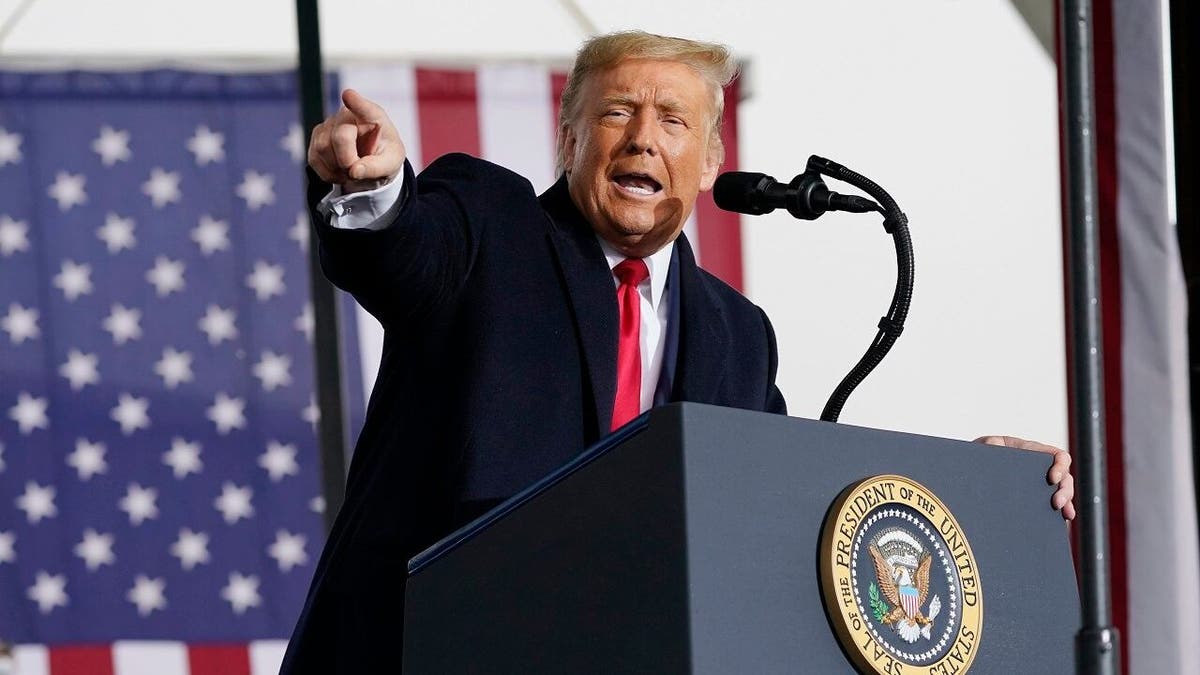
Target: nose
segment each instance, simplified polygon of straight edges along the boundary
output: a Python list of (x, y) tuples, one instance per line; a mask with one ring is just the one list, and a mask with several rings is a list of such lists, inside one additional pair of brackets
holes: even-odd
[(642, 110), (632, 116), (626, 125), (626, 152), (635, 155), (642, 154), (657, 155), (657, 142), (656, 133), (658, 129), (657, 116), (654, 111)]

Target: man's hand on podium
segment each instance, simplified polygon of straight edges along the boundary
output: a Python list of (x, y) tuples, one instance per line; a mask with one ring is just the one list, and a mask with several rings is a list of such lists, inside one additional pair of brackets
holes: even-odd
[(1074, 481), (1070, 471), (1071, 457), (1068, 452), (1057, 447), (1038, 442), (1010, 436), (990, 435), (977, 438), (975, 442), (1046, 453), (1054, 457), (1047, 474), (1047, 483), (1057, 488), (1051, 498), (1051, 505), (1055, 510), (1059, 510), (1066, 521), (1074, 520), (1075, 508), (1073, 504), (1074, 488)]

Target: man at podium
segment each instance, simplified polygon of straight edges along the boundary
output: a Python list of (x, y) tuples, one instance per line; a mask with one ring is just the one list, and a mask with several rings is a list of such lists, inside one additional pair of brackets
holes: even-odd
[[(380, 320), (385, 330), (383, 360), (349, 472), (346, 498), (323, 553), (284, 663), (283, 673), (359, 673), (392, 670), (402, 626), (405, 571), (408, 558), (563, 464), (605, 435), (658, 403), (688, 401), (785, 414), (784, 399), (775, 384), (777, 357), (772, 326), (760, 308), (698, 266), (682, 229), (701, 191), (711, 189), (724, 155), (719, 132), (724, 88), (736, 71), (726, 47), (634, 31), (597, 37), (583, 44), (563, 94), (558, 144), (561, 179), (539, 197), (524, 177), (467, 155), (446, 155), (415, 176), (395, 127), (383, 109), (350, 89), (342, 94), (343, 107), (314, 130), (308, 156), (322, 223), (317, 224), (324, 273)], [(1049, 478), (1059, 486), (1052, 503), (1071, 517), (1067, 453), (1035, 444), (1028, 447), (1057, 453)]]

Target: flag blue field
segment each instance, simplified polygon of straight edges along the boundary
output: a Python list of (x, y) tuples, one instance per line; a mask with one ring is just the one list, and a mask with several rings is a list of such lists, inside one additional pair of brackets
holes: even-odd
[(292, 630), (323, 542), (311, 341), (313, 328), (306, 257), (310, 231), (302, 199), (303, 149), (293, 73), (218, 75), (163, 70), (125, 73), (0, 73), (0, 599), (0, 641), (46, 649), (52, 665), (59, 645), (105, 645), (165, 640), (189, 645), (270, 643), (275, 653)]

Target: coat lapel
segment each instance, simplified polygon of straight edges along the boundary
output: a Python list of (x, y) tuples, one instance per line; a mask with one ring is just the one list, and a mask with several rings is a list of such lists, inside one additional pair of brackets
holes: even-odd
[(591, 228), (571, 201), (563, 178), (539, 198), (554, 226), (549, 235), (570, 304), (591, 391), (596, 428), (592, 438), (598, 438), (609, 431), (615, 394), (616, 364), (619, 320), (614, 288), (607, 262)]
[(726, 351), (730, 340), (728, 324), (720, 303), (698, 267), (693, 253), (685, 236), (681, 234), (676, 242), (680, 267), (680, 301), (679, 354), (676, 368), (673, 400), (707, 403), (719, 403), (715, 395), (723, 378), (728, 357)]

